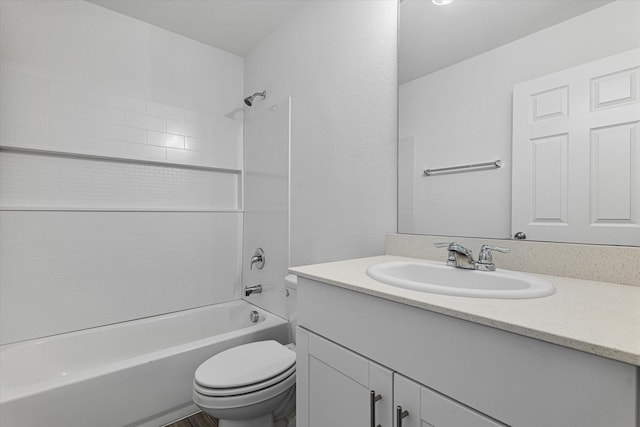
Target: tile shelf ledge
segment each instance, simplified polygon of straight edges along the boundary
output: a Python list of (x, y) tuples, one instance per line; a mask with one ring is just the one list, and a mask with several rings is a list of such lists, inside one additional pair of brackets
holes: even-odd
[(74, 207), (61, 207), (57, 206), (51, 207), (15, 207), (0, 207), (0, 212), (9, 211), (40, 211), (63, 212), (169, 212), (192, 213), (244, 213), (243, 209), (195, 209), (151, 208), (96, 208)]
[(120, 162), (163, 166), (167, 166), (226, 173), (241, 175), (243, 169), (221, 167), (186, 163), (172, 162), (164, 160), (152, 160), (118, 156), (76, 152), (53, 149), (49, 147), (45, 147), (21, 145), (15, 145), (4, 142), (0, 144), (0, 152), (28, 153), (49, 155), (72, 158), (78, 158), (92, 160), (100, 160)]

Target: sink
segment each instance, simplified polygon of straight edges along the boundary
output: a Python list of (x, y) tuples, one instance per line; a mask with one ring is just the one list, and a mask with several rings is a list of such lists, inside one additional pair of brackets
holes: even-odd
[(392, 286), (416, 291), (456, 296), (484, 298), (520, 299), (546, 297), (556, 292), (553, 284), (543, 279), (526, 274), (507, 270), (500, 270), (492, 272), (469, 270), (451, 267), (440, 263), (398, 261), (381, 263), (370, 266), (367, 270), (367, 275), (376, 280)]

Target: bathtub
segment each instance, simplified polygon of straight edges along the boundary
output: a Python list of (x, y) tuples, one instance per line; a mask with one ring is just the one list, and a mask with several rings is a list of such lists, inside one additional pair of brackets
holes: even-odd
[[(191, 400), (193, 375), (199, 364), (218, 352), (237, 345), (259, 340), (274, 339), (282, 343), (288, 342), (288, 328), (285, 320), (241, 300), (194, 309), (8, 345), (0, 347), (0, 426), (5, 427), (88, 427), (160, 426), (197, 411)], [(260, 314), (258, 323), (250, 323), (249, 314), (254, 309)]]

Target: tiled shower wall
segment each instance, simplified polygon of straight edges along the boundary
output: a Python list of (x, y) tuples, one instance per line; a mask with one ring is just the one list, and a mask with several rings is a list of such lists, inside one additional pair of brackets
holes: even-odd
[(186, 212), (99, 212), (1, 211), (0, 216), (1, 252), (0, 265), (0, 334), (3, 343), (44, 336), (199, 306), (234, 299), (239, 268), (238, 255), (240, 248), (238, 237), (242, 228), (240, 215), (236, 213)]
[(0, 87), (2, 91), (0, 110), (0, 126), (3, 145), (7, 146), (83, 154), (211, 167), (232, 168), (240, 167), (239, 151), (236, 143), (240, 130), (236, 121), (202, 111), (164, 104), (126, 95), (115, 90), (46, 78), (18, 71), (4, 65), (0, 70)]
[(242, 121), (237, 119), (243, 96), (243, 59), (83, 1), (46, 0), (26, 1), (0, 1), (0, 279), (0, 343), (3, 344), (230, 300), (239, 297), (242, 220), (241, 205)]

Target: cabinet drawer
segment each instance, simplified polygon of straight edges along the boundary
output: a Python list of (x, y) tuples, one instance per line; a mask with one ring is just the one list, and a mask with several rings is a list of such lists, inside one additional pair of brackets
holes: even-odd
[[(435, 391), (399, 374), (394, 373), (394, 407), (399, 408), (405, 415), (402, 421), (402, 427), (506, 427), (506, 425), (492, 419)], [(394, 425), (398, 425), (396, 412)]]
[(469, 427), (505, 427), (506, 425), (493, 420), (473, 410), (426, 387), (421, 387), (421, 400), (420, 404), (422, 420), (434, 427), (458, 427), (462, 426)]
[(368, 386), (369, 376), (369, 361), (366, 359), (340, 346), (323, 339), (313, 334), (309, 334), (309, 354), (319, 360), (364, 386)]

